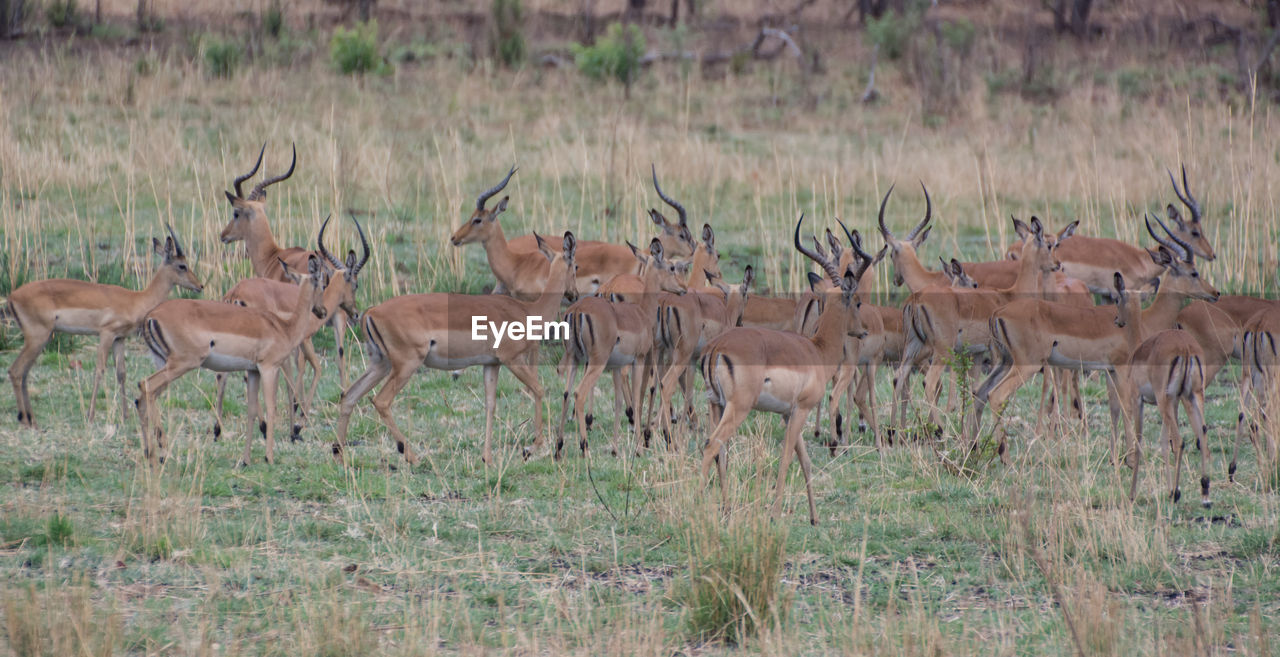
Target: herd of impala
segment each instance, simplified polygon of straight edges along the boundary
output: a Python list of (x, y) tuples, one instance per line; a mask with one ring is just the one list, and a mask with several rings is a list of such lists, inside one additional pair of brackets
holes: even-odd
[[(220, 240), (245, 242), (255, 277), (238, 282), (222, 301), (166, 298), (174, 287), (202, 291), (176, 233), (152, 242), (163, 263), (142, 291), (60, 278), (29, 283), (12, 292), (2, 312), (20, 326), (25, 343), (9, 370), (22, 426), (35, 427), (27, 374), (55, 331), (100, 336), (89, 420), (109, 355), (114, 354), (122, 414), (127, 416), (123, 340), (138, 332), (160, 370), (140, 382), (136, 404), (144, 456), (155, 464), (167, 453), (155, 398), (172, 382), (197, 367), (219, 372), (215, 438), (222, 433), (223, 372), (246, 373), (248, 427), (241, 464), (250, 462), (255, 425), (265, 437), (267, 463), (273, 462), (277, 380), (284, 371), (294, 440), (313, 399), (322, 369), (310, 339), (326, 322), (335, 328), (341, 396), (333, 454), (343, 460), (351, 413), (360, 399), (385, 380), (372, 403), (408, 463), (419, 461), (391, 411), (393, 400), (421, 367), (450, 371), (482, 365), (485, 391), (484, 461), (491, 462), (498, 374), (505, 366), (533, 397), (535, 441), (523, 450), (528, 459), (545, 438), (538, 342), (473, 337), (473, 317), (509, 323), (561, 316), (569, 331), (558, 373), (566, 380), (554, 451), (560, 457), (566, 420), (574, 415), (579, 448), (587, 452), (595, 384), (607, 369), (614, 385), (613, 452), (620, 451), (621, 419), (626, 416), (636, 451), (646, 447), (655, 431), (675, 450), (698, 424), (693, 383), (694, 365), (702, 373), (712, 426), (700, 462), (704, 480), (714, 462), (723, 492), (726, 474), (725, 446), (752, 409), (781, 414), (786, 426), (773, 509), (778, 514), (790, 460), (798, 458), (807, 489), (810, 521), (817, 523), (803, 425), (825, 397), (829, 407), (828, 444), (834, 453), (850, 429), (840, 405), (846, 395), (881, 448), (905, 433), (912, 372), (924, 371), (925, 434), (939, 437), (942, 378), (965, 355), (989, 368), (961, 417), (961, 445), (976, 446), (985, 407), (993, 406), (996, 453), (1009, 460), (1000, 414), (1015, 392), (1036, 373), (1043, 375), (1040, 416), (1059, 423), (1059, 401), (1082, 423), (1079, 378), (1086, 371), (1103, 371), (1110, 399), (1112, 460), (1124, 455), (1134, 474), (1128, 495), (1134, 496), (1141, 460), (1142, 406), (1157, 405), (1171, 456), (1170, 495), (1179, 500), (1182, 448), (1176, 407), (1184, 406), (1200, 452), (1202, 504), (1210, 504), (1204, 390), (1230, 358), (1243, 363), (1242, 392), (1229, 475), (1234, 476), (1239, 444), (1247, 434), (1263, 460), (1274, 463), (1277, 447), (1258, 429), (1276, 375), (1280, 304), (1254, 297), (1222, 296), (1196, 271), (1195, 258), (1214, 259), (1184, 167), (1181, 188), (1170, 172), (1175, 194), (1189, 213), (1168, 204), (1167, 219), (1144, 219), (1154, 249), (1075, 234), (1077, 221), (1051, 233), (1038, 220), (1013, 220), (1017, 239), (1001, 262), (947, 262), (933, 271), (916, 254), (931, 230), (932, 205), (925, 188), (925, 217), (901, 238), (884, 221), (892, 187), (879, 204), (878, 227), (886, 245), (873, 256), (864, 250), (861, 234), (844, 226), (805, 246), (802, 214), (793, 233), (793, 246), (823, 272), (809, 274), (809, 289), (798, 296), (749, 295), (755, 273), (749, 265), (736, 286), (724, 282), (712, 227), (704, 224), (696, 241), (683, 206), (663, 192), (653, 171), (654, 190), (679, 216), (675, 222), (650, 209), (658, 233), (646, 248), (533, 234), (507, 239), (498, 220), (510, 197), (489, 204), (517, 171), (478, 197), (474, 212), (451, 236), (453, 246), (480, 243), (497, 282), (494, 295), (431, 293), (398, 296), (359, 313), (355, 301), (359, 274), (371, 253), (362, 225), (355, 223), (364, 252), (339, 259), (324, 246), (325, 220), (313, 250), (276, 244), (267, 219), (265, 190), (293, 175), (297, 151), (287, 172), (261, 181), (245, 196), (241, 186), (261, 169), (263, 153), (226, 195), (233, 211)], [(871, 304), (872, 267), (887, 256), (896, 282), (910, 293), (900, 308)], [(369, 368), (348, 385), (342, 342), (346, 320), (360, 323)], [(878, 365), (894, 365), (891, 423), (880, 425), (873, 389)], [(1123, 450), (1115, 444), (1122, 418), (1126, 426)], [(311, 386), (303, 386), (303, 361), (312, 369)]]

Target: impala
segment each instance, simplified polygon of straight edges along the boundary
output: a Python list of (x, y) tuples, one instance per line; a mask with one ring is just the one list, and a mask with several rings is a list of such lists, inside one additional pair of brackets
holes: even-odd
[(114, 354), (123, 420), (128, 415), (125, 391), (124, 338), (136, 332), (146, 314), (165, 300), (175, 286), (201, 293), (203, 286), (191, 271), (184, 251), (171, 227), (166, 226), (169, 234), (163, 245), (153, 238), (153, 249), (164, 261), (146, 288), (137, 292), (117, 286), (69, 279), (52, 279), (28, 283), (13, 291), (2, 314), (14, 318), (23, 334), (23, 347), (8, 371), (18, 406), (17, 418), (20, 425), (35, 428), (34, 416), (28, 390), (28, 375), (36, 360), (55, 332), (83, 335), (97, 334), (100, 339), (87, 419), (93, 421), (97, 395), (110, 353)]
[(361, 319), (369, 361), (368, 369), (342, 394), (334, 455), (343, 460), (350, 416), (359, 400), (385, 379), (372, 403), (410, 466), (419, 461), (392, 414), (392, 403), (411, 378), (422, 367), (450, 371), (482, 365), (486, 405), (484, 463), (492, 464), (491, 444), (499, 367), (506, 367), (524, 386), (534, 401), (535, 446), (542, 439), (542, 386), (538, 379), (538, 341), (507, 339), (497, 343), (489, 339), (473, 340), (474, 318), (485, 317), (489, 321), (513, 323), (555, 316), (563, 297), (577, 298), (575, 277), (576, 241), (571, 231), (563, 234), (561, 252), (554, 252), (543, 242), (538, 256), (549, 265), (541, 295), (531, 303), (502, 295), (474, 295), (438, 293), (399, 296), (368, 309)]
[[(650, 244), (650, 262), (644, 270), (644, 290), (637, 303), (611, 302), (602, 297), (586, 297), (569, 306), (565, 315), (570, 331), (565, 354), (567, 374), (566, 387), (554, 454), (558, 458), (562, 450), (564, 426), (570, 406), (569, 395), (572, 389), (580, 449), (586, 454), (587, 436), (594, 419), (591, 410), (595, 384), (607, 368), (613, 372), (615, 410), (613, 450), (617, 454), (622, 405), (626, 403), (626, 414), (635, 427), (638, 449), (644, 415), (642, 405), (643, 397), (654, 362), (655, 321), (660, 292), (684, 293), (687, 286), (667, 267), (661, 242), (655, 238)], [(586, 365), (583, 379), (574, 387), (578, 364)], [(630, 387), (622, 384), (623, 367), (630, 371)]]
[(694, 426), (695, 414), (693, 403), (693, 371), (689, 366), (698, 359), (707, 342), (727, 330), (740, 325), (749, 289), (754, 280), (754, 269), (749, 264), (745, 269), (742, 284), (733, 288), (723, 284), (717, 276), (705, 275), (711, 287), (691, 288), (689, 293), (684, 295), (665, 294), (658, 305), (657, 347), (660, 351), (659, 362), (665, 361), (670, 364), (661, 372), (659, 388), (660, 399), (656, 406), (663, 435), (669, 445), (679, 445), (673, 441), (673, 425), (677, 420), (673, 400), (677, 383), (681, 386), (685, 402), (685, 416), (690, 426)]
[[(1277, 452), (1274, 441), (1266, 434), (1259, 436), (1259, 425), (1266, 426), (1268, 404), (1277, 394), (1277, 368), (1280, 364), (1280, 360), (1277, 356), (1280, 334), (1280, 308), (1272, 308), (1257, 313), (1243, 325), (1241, 340), (1243, 371), (1241, 389), (1242, 410), (1237, 418), (1237, 435), (1228, 472), (1232, 482), (1237, 468), (1237, 459), (1240, 442), (1246, 432), (1254, 444), (1260, 469), (1267, 464), (1276, 464)], [(1253, 403), (1258, 420), (1248, 422), (1242, 406), (1247, 403)]]
[[(307, 263), (307, 275), (297, 289), (294, 310), (288, 320), (281, 320), (272, 314), (219, 301), (179, 299), (164, 302), (149, 313), (143, 323), (143, 338), (153, 357), (163, 367), (139, 383), (138, 409), (145, 457), (152, 462), (165, 459), (165, 438), (157, 417), (153, 417), (156, 398), (172, 382), (193, 369), (202, 368), (219, 372), (242, 371), (247, 373), (248, 426), (241, 466), (249, 464), (255, 427), (259, 416), (258, 395), (260, 386), (265, 404), (265, 422), (261, 427), (266, 439), (266, 461), (273, 464), (277, 382), (280, 368), (306, 337), (314, 333), (337, 307), (340, 296), (339, 286), (327, 285), (327, 275), (317, 257), (309, 256)], [(154, 443), (151, 429), (155, 426)]]
[[(301, 277), (294, 278), (288, 266), (281, 263), (284, 270), (294, 281), (289, 283), (258, 277), (241, 280), (222, 299), (246, 307), (260, 309), (286, 322), (293, 312)], [(358, 287), (358, 274), (372, 256), (363, 228), (352, 215), (362, 242), (363, 256), (357, 261), (355, 251), (349, 251), (345, 262), (338, 259), (326, 247), (323, 240), (330, 219), (326, 218), (317, 237), (317, 251), (332, 267), (335, 275), (330, 284), (339, 298), (337, 307), (350, 317), (358, 319), (359, 313), (355, 298)], [(285, 360), (286, 381), (291, 381), (288, 389), (297, 395), (296, 403), (300, 401), (300, 417), (306, 417), (320, 381), (321, 369), (319, 360), (312, 345), (312, 336), (308, 335), (300, 345), (300, 355), (312, 367), (313, 377), (310, 385), (303, 394), (301, 361), (293, 372), (293, 359)], [(220, 372), (217, 377), (214, 436), (219, 437), (221, 433), (221, 420), (226, 379)], [(301, 426), (294, 423), (292, 439), (299, 440)]]
[[(702, 242), (697, 245), (689, 261), (680, 263), (667, 259), (667, 264), (669, 269), (683, 278), (687, 287), (701, 285), (707, 280), (720, 278), (719, 254), (714, 245), (714, 232), (709, 224), (704, 224), (702, 231)], [(607, 297), (615, 301), (636, 301), (644, 291), (644, 285), (641, 273), (621, 274), (603, 284), (598, 291), (599, 296)], [(627, 242), (634, 255), (643, 262), (647, 262), (647, 258), (641, 254), (635, 246)], [(656, 210), (650, 209), (651, 213), (656, 214)]]
[[(856, 269), (849, 269), (835, 277), (841, 283), (826, 290), (828, 296), (814, 336), (808, 337), (794, 332), (742, 327), (730, 329), (707, 344), (701, 360), (701, 371), (706, 382), (716, 424), (703, 451), (701, 471), (703, 479), (707, 478), (712, 463), (716, 463), (723, 499), (727, 475), (726, 443), (752, 409), (781, 414), (786, 426), (773, 509), (774, 516), (779, 516), (786, 477), (793, 454), (799, 459), (808, 497), (810, 522), (816, 525), (817, 517), (810, 477), (811, 463), (800, 433), (810, 412), (820, 401), (842, 358), (846, 335), (861, 335), (862, 329), (853, 303), (858, 281), (871, 262), (864, 259)], [(793, 239), (795, 248), (830, 274), (837, 274), (836, 263), (803, 246), (800, 239), (801, 215)]]
[(1061, 267), (1055, 255), (1059, 244), (1070, 239), (1079, 222), (1072, 222), (1055, 235), (1046, 236), (1038, 218), (1033, 217), (1030, 226), (1016, 219), (1013, 223), (1023, 243), (1019, 274), (1012, 287), (1000, 289), (966, 289), (947, 286), (931, 286), (913, 293), (903, 305), (904, 341), (903, 358), (894, 376), (895, 401), (894, 424), (901, 427), (905, 421), (911, 371), (928, 359), (929, 364), (924, 383), (924, 396), (930, 404), (929, 422), (934, 428), (940, 427), (937, 406), (941, 380), (947, 366), (945, 358), (949, 353), (975, 355), (985, 352), (991, 337), (988, 319), (996, 309), (1016, 299), (1039, 297), (1043, 288), (1043, 277)]
[[(293, 175), (296, 167), (296, 144), (292, 149), (291, 165), (285, 173), (264, 180), (256, 185), (246, 197), (242, 190), (242, 184), (257, 173), (261, 165), (265, 148), (265, 143), (253, 168), (247, 173), (236, 177), (232, 183), (236, 193), (224, 192), (232, 208), (232, 217), (220, 234), (221, 243), (227, 244), (244, 240), (254, 276), (291, 283), (291, 278), (286, 272), (286, 266), (294, 272), (305, 271), (310, 257), (318, 254), (301, 247), (282, 248), (275, 241), (265, 211), (266, 190), (270, 186), (288, 179)], [(345, 312), (332, 315), (330, 319), (334, 332), (340, 382), (345, 387), (347, 383), (344, 341), (346, 329)]]
[(1184, 443), (1178, 431), (1177, 409), (1180, 401), (1186, 408), (1201, 458), (1201, 476), (1202, 506), (1210, 508), (1209, 492), (1210, 480), (1207, 473), (1208, 447), (1204, 414), (1204, 356), (1199, 346), (1191, 335), (1182, 330), (1168, 329), (1151, 334), (1144, 330), (1140, 301), (1137, 294), (1126, 291), (1123, 277), (1118, 271), (1114, 276), (1116, 293), (1119, 300), (1116, 325), (1124, 329), (1126, 348), (1130, 355), (1125, 363), (1116, 367), (1117, 391), (1128, 417), (1128, 453), (1132, 454), (1132, 478), (1129, 491), (1130, 500), (1134, 500), (1141, 464), (1141, 448), (1144, 404), (1155, 404), (1159, 410), (1162, 421), (1162, 434), (1172, 453), (1171, 498), (1176, 504), (1181, 496), (1179, 484)]
[[(529, 301), (539, 298), (548, 276), (547, 263), (540, 253), (513, 249), (507, 240), (497, 217), (506, 210), (510, 196), (505, 196), (492, 208), (486, 208), (488, 200), (503, 190), (517, 169), (513, 167), (499, 184), (479, 195), (474, 212), (449, 238), (455, 247), (471, 243), (480, 243), (484, 248), (489, 265), (500, 285), (500, 290), (522, 300)], [(601, 285), (619, 274), (638, 273), (640, 265), (626, 246), (602, 242), (584, 242), (576, 244), (577, 288), (585, 294), (595, 294)]]
[[(993, 344), (1000, 357), (999, 363), (977, 390), (972, 421), (965, 433), (971, 444), (976, 444), (976, 434), (983, 410), (988, 404), (996, 410), (997, 450), (1003, 462), (1008, 462), (1004, 433), (999, 423), (1006, 402), (1024, 382), (1046, 365), (1078, 369), (1106, 371), (1114, 381), (1114, 367), (1128, 360), (1124, 333), (1115, 325), (1116, 309), (1110, 306), (1086, 308), (1037, 299), (1018, 299), (998, 309), (990, 319)], [(1160, 245), (1158, 250), (1148, 250), (1148, 257), (1162, 269), (1155, 299), (1142, 313), (1142, 325), (1146, 331), (1153, 332), (1172, 327), (1184, 300), (1190, 298), (1214, 300), (1220, 293), (1201, 278), (1194, 264), (1192, 248), (1166, 229), (1169, 240), (1160, 238), (1147, 219), (1147, 231)], [(1113, 430), (1111, 455), (1116, 455)]]
[[(1152, 265), (1143, 248), (1113, 239), (1079, 236), (1058, 253), (1065, 274), (1086, 284), (1090, 291), (1108, 298), (1113, 294), (1113, 273), (1119, 270), (1131, 286), (1138, 283), (1142, 289), (1152, 285), (1160, 272), (1160, 268)], [(1186, 220), (1173, 204), (1167, 205), (1167, 215), (1173, 225), (1172, 234), (1190, 247), (1194, 254), (1212, 262), (1216, 256), (1202, 228), (1202, 211), (1199, 203), (1189, 191), (1185, 164), (1182, 168), (1182, 190), (1178, 186), (1171, 171), (1167, 172), (1176, 195), (1191, 214)]]

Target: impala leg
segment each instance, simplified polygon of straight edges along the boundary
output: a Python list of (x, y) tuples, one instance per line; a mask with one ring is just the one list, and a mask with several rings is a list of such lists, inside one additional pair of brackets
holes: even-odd
[(646, 396), (648, 396), (648, 408), (651, 412), (654, 402), (650, 378), (654, 371), (655, 367), (653, 351), (649, 351), (643, 358), (638, 358), (633, 368), (632, 397), (637, 402), (633, 414), (635, 419), (634, 426), (634, 445), (635, 453), (638, 457), (644, 448), (648, 447), (650, 434), (646, 410)]
[(1181, 499), (1180, 482), (1184, 442), (1178, 429), (1177, 418), (1177, 400), (1167, 395), (1158, 395), (1157, 404), (1162, 420), (1162, 435), (1170, 449), (1171, 463), (1171, 499), (1176, 503)]
[(392, 405), (395, 398), (409, 381), (421, 363), (420, 361), (407, 361), (392, 368), (391, 376), (379, 391), (374, 396), (373, 405), (397, 443), (397, 450), (401, 452), (410, 466), (416, 465), (419, 460), (415, 455), (407, 439), (398, 426), (392, 412)]
[(247, 467), (251, 462), (251, 448), (254, 437), (258, 430), (261, 411), (260, 402), (261, 374), (251, 369), (247, 374), (246, 386), (247, 416), (247, 425), (245, 435), (245, 446), (238, 467)]
[(334, 332), (335, 344), (337, 352), (337, 362), (341, 387), (346, 390), (348, 383), (348, 378), (345, 360), (344, 337), (346, 324), (344, 311), (333, 314), (332, 325)]
[(613, 428), (610, 450), (614, 455), (618, 455), (617, 444), (621, 431), (621, 419), (625, 407), (629, 425), (635, 421), (632, 415), (634, 411), (631, 405), (630, 395), (631, 391), (630, 380), (625, 373), (628, 368), (624, 366), (611, 371), (614, 392), (613, 399), (614, 405)]
[(556, 442), (554, 450), (554, 458), (558, 460), (561, 456), (564, 440), (564, 429), (569, 410), (572, 405), (570, 401), (570, 391), (575, 391), (574, 384), (577, 371), (577, 365), (569, 349), (566, 349), (565, 356), (560, 362), (557, 368), (566, 370), (566, 384), (562, 399), (562, 410), (556, 433)]
[(1130, 395), (1127, 389), (1120, 392), (1125, 403), (1124, 412), (1128, 414), (1127, 430), (1128, 436), (1125, 460), (1131, 466), (1132, 470), (1129, 498), (1131, 502), (1136, 498), (1136, 490), (1142, 459), (1142, 443), (1143, 439), (1141, 422), (1134, 421), (1133, 417), (1140, 418), (1143, 412), (1144, 403), (1139, 395)]
[[(839, 367), (828, 399), (832, 435), (828, 445), (833, 457), (838, 447), (845, 444), (845, 427), (844, 418), (840, 406), (840, 401), (852, 388), (852, 383), (855, 372), (855, 366), (851, 363), (846, 362)], [(817, 438), (817, 429), (818, 421), (815, 419), (815, 438)]]
[(684, 398), (685, 410), (684, 414), (689, 431), (697, 431), (700, 425), (695, 409), (694, 402), (694, 369), (688, 365), (689, 359), (686, 359), (686, 363), (680, 380), (682, 392)]
[[(302, 390), (302, 375), (303, 369), (301, 360), (305, 360), (310, 367), (312, 372), (312, 379), (301, 402), (301, 415), (305, 418), (310, 412), (321, 379), (321, 362), (309, 337), (300, 344), (300, 361), (298, 365), (298, 390)], [(342, 382), (341, 387), (345, 389), (346, 385)]]
[(191, 361), (176, 361), (172, 353), (165, 367), (140, 382), (138, 408), (144, 455), (153, 466), (165, 461), (163, 429), (160, 425), (156, 402), (157, 398), (172, 382), (198, 366), (205, 359), (203, 354)]
[(1207, 441), (1207, 429), (1203, 411), (1205, 402), (1203, 392), (1195, 392), (1186, 403), (1187, 410), (1193, 433), (1196, 437), (1200, 459), (1200, 485), (1202, 497), (1202, 507), (1211, 508), (1212, 504), (1209, 497), (1210, 479), (1208, 472), (1208, 458), (1209, 447)]
[(28, 390), (28, 375), (38, 357), (51, 338), (52, 332), (51, 328), (39, 335), (34, 331), (25, 334), (23, 347), (10, 367), (9, 372), (10, 379), (13, 386), (18, 407), (18, 423), (29, 428), (36, 428)]
[(274, 463), (274, 428), (277, 410), (276, 402), (278, 389), (278, 381), (280, 372), (279, 368), (273, 367), (260, 369), (260, 375), (263, 392), (266, 422), (265, 426), (266, 442), (266, 461), (269, 465)]
[(1023, 366), (1012, 365), (1003, 371), (1003, 378), (992, 385), (984, 401), (981, 395), (981, 388), (975, 404), (971, 448), (976, 448), (981, 408), (977, 405), (984, 402), (992, 408), (995, 416), (993, 430), (997, 445), (997, 451), (1001, 461), (1007, 465), (1009, 461), (1006, 442), (1006, 435), (1002, 420), (1007, 403), (1020, 387), (1038, 371), (1039, 367), (1035, 365)]
[(128, 405), (125, 384), (126, 374), (124, 356), (124, 340), (118, 339), (113, 342), (112, 349), (114, 353), (116, 376), (118, 387), (118, 392), (120, 401), (121, 419), (122, 424), (127, 421), (128, 415)]
[(924, 396), (929, 406), (929, 422), (933, 429), (935, 438), (941, 437), (941, 427), (939, 411), (939, 405), (942, 379), (947, 370), (947, 366), (938, 358), (933, 358), (925, 374), (924, 389)]
[(302, 367), (292, 352), (289, 357), (286, 357), (280, 369), (283, 373), (283, 379), (285, 383), (288, 406), (290, 410), (290, 423), (291, 431), (290, 438), (292, 442), (301, 442), (301, 431), (302, 427), (299, 420), (301, 399), (300, 393), (301, 389)]
[[(689, 369), (687, 359), (681, 359), (680, 354), (673, 354), (673, 362), (665, 371), (659, 385), (660, 392), (657, 412), (659, 416), (660, 429), (668, 444), (668, 448), (678, 451), (678, 446), (673, 434), (674, 398), (677, 381), (683, 388), (684, 382), (684, 374)], [(685, 397), (687, 403), (689, 398), (686, 390)]]
[(784, 415), (784, 420), (786, 425), (775, 492), (775, 497), (772, 507), (772, 514), (774, 518), (780, 517), (782, 508), (782, 499), (785, 491), (787, 475), (792, 459), (798, 451), (796, 443), (801, 440), (800, 435), (807, 413), (800, 412), (793, 408), (790, 412)]
[(875, 400), (875, 383), (876, 366), (873, 362), (862, 366), (862, 372), (854, 392), (853, 399), (859, 410), (860, 415), (865, 421), (865, 425), (869, 428), (878, 447), (882, 445), (878, 424)]
[(585, 456), (588, 446), (588, 434), (594, 419), (591, 412), (592, 400), (596, 383), (605, 370), (606, 363), (602, 362), (589, 362), (586, 368), (582, 379), (575, 389), (575, 407), (577, 414), (577, 424), (580, 449)]
[(216, 387), (214, 412), (215, 416), (215, 422), (213, 428), (214, 440), (216, 441), (220, 438), (222, 431), (222, 419), (224, 408), (224, 401), (227, 382), (227, 378), (225, 373), (220, 372), (215, 375)]
[(535, 439), (531, 446), (524, 448), (523, 457), (527, 460), (540, 445), (544, 436), (543, 407), (544, 390), (538, 378), (538, 372), (536, 360), (538, 348), (534, 347), (524, 362), (514, 362), (506, 364), (508, 369), (525, 387), (527, 392), (532, 399), (534, 409)]
[(797, 439), (795, 445), (804, 478), (808, 502), (810, 521), (811, 525), (815, 526), (818, 524), (815, 501), (811, 481), (811, 474), (812, 466), (805, 442), (803, 439)]
[(482, 461), (487, 465), (493, 465), (491, 449), (492, 429), (496, 404), (496, 395), (499, 369), (499, 365), (484, 365), (483, 370), (483, 376), (485, 392), (485, 440), (482, 455)]
[(86, 418), (87, 423), (92, 424), (95, 416), (97, 396), (115, 338), (114, 334), (109, 332), (100, 332), (92, 389), (88, 401), (88, 408)]
[(1107, 382), (1108, 406), (1111, 428), (1109, 440), (1113, 464), (1120, 463), (1121, 457), (1116, 448), (1117, 437), (1119, 436), (1119, 425), (1123, 412), (1123, 405), (1118, 393), (1115, 377), (1108, 375)]
[(715, 428), (712, 432), (704, 449), (701, 466), (701, 474), (703, 481), (707, 479), (711, 465), (716, 463), (722, 498), (722, 505), (727, 505), (727, 456), (725, 448), (729, 438), (738, 428), (745, 419), (750, 410), (749, 406), (741, 405), (729, 400), (725, 405), (720, 419)]
[(341, 461), (345, 461), (344, 452), (346, 446), (350, 417), (358, 401), (369, 392), (381, 381), (389, 375), (392, 369), (389, 361), (384, 358), (372, 360), (366, 371), (347, 389), (341, 395), (336, 441), (332, 446), (333, 455)]

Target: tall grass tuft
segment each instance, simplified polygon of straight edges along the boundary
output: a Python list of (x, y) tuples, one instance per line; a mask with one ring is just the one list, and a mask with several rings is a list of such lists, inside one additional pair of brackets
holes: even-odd
[(19, 657), (38, 657), (72, 655), (82, 655), (88, 657), (108, 657), (115, 654), (123, 635), (122, 619), (111, 604), (93, 600), (91, 596), (92, 589), (87, 583), (80, 582), (69, 585), (50, 585), (38, 588), (35, 584), (9, 589), (2, 602), (5, 638), (10, 649)]
[(700, 521), (691, 523), (686, 532), (686, 558), (689, 565), (689, 579), (675, 585), (674, 597), (686, 610), (686, 630), (692, 640), (703, 642), (723, 642), (735, 645), (768, 629), (776, 628), (786, 619), (791, 597), (782, 591), (780, 579), (785, 560), (787, 523), (773, 521), (764, 505), (754, 505), (722, 522), (714, 512), (707, 513)]

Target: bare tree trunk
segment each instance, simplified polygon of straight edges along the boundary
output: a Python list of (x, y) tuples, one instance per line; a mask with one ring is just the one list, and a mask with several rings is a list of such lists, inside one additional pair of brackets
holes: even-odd
[(358, 11), (359, 19), (364, 22), (369, 21), (372, 15), (372, 8), (376, 1), (377, 0), (359, 0), (358, 5)]
[(679, 8), (680, 0), (672, 0), (669, 23), (672, 28), (676, 27), (679, 19)]
[(136, 19), (139, 32), (142, 32), (146, 30), (146, 21), (147, 15), (146, 4), (146, 0), (138, 0), (136, 12)]
[(94, 24), (101, 24), (102, 20), (101, 5), (101, 0), (95, 0), (95, 13)]
[(1069, 31), (1078, 38), (1084, 38), (1088, 36), (1088, 17), (1092, 8), (1093, 0), (1057, 0), (1056, 4), (1052, 6), (1051, 10), (1053, 14), (1055, 31), (1060, 33)]
[(1266, 18), (1268, 27), (1275, 29), (1280, 27), (1280, 0), (1267, 0), (1266, 9)]

